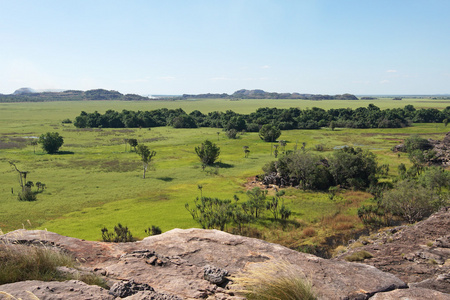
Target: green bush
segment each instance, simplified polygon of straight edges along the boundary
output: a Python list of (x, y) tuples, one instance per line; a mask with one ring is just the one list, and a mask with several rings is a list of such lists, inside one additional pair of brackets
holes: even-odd
[(349, 256), (345, 257), (345, 261), (346, 260), (350, 262), (360, 261), (364, 261), (365, 259), (369, 259), (373, 257), (374, 256), (370, 253), (366, 251), (362, 250), (354, 253)]
[(152, 226), (147, 229), (145, 229), (145, 233), (149, 235), (148, 236), (158, 235), (162, 233), (162, 229), (161, 231), (160, 227), (152, 225)]
[(194, 148), (197, 155), (201, 161), (203, 165), (212, 165), (218, 158), (220, 154), (220, 147), (216, 146), (215, 144), (208, 140), (204, 140), (206, 141), (199, 146)]
[(231, 130), (227, 130), (226, 133), (227, 137), (230, 139), (236, 139), (237, 137), (237, 133), (236, 129), (229, 129)]
[(422, 219), (430, 215), (435, 210), (434, 203), (437, 199), (436, 194), (424, 187), (411, 180), (405, 180), (398, 182), (395, 188), (384, 193), (383, 196), (382, 202), (387, 211), (402, 218), (409, 223), (413, 223)]
[(37, 199), (36, 193), (32, 191), (31, 190), (31, 189), (27, 187), (21, 192), (19, 192), (18, 196), (18, 200), (21, 201), (36, 201)]
[(114, 232), (109, 232), (107, 228), (105, 227), (101, 230), (102, 234), (102, 238), (104, 242), (131, 242), (135, 241), (131, 233), (128, 228), (129, 227), (123, 226), (119, 223), (118, 224), (118, 225), (114, 227)]

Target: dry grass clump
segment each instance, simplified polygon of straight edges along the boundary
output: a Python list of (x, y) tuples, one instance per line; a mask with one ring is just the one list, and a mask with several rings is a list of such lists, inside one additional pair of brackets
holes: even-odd
[(76, 272), (72, 274), (59, 271), (57, 267), (62, 267), (75, 268), (75, 261), (70, 255), (43, 245), (36, 246), (32, 246), (12, 244), (0, 244), (0, 285), (15, 282), (29, 280), (54, 281), (59, 281), (75, 279), (80, 280), (90, 285), (95, 284), (106, 288), (106, 284), (103, 279), (94, 274), (84, 274)]
[[(0, 296), (4, 295), (3, 296), (5, 297), (0, 297), (0, 299), (11, 300), (22, 300), (22, 298), (17, 298), (10, 294), (2, 291), (0, 291)], [(29, 295), (29, 299), (39, 300), (41, 300), (37, 297), (32, 293), (28, 291), (25, 292)]]
[(315, 235), (316, 233), (315, 229), (311, 227), (308, 227), (303, 230), (303, 235), (307, 237), (311, 237)]
[(0, 284), (3, 284), (27, 280), (41, 280), (45, 281), (56, 280), (62, 280), (61, 275), (57, 270), (58, 266), (74, 267), (74, 260), (69, 255), (46, 247), (17, 245), (3, 244), (5, 245), (0, 245)]
[(239, 292), (246, 296), (247, 299), (270, 300), (308, 300), (317, 299), (312, 290), (311, 283), (307, 280), (302, 272), (295, 266), (286, 262), (280, 262), (276, 263), (268, 262), (260, 264), (252, 269), (233, 278), (234, 284), (238, 287)]

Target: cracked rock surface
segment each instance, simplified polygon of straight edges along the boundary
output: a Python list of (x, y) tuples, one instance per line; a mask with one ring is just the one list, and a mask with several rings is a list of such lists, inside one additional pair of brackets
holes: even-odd
[(389, 273), (394, 274), (410, 286), (424, 288), (439, 291), (443, 293), (450, 293), (450, 208), (444, 208), (427, 219), (410, 226), (402, 226), (390, 229), (374, 236), (359, 238), (364, 241), (364, 246), (355, 248), (349, 247), (349, 251), (335, 259), (343, 260), (348, 256), (356, 252), (364, 250), (372, 254), (373, 258), (365, 259), (362, 263), (370, 265)]

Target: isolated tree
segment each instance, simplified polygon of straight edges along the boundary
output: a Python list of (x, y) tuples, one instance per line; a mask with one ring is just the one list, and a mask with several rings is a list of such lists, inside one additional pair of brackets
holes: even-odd
[(194, 148), (197, 155), (201, 161), (203, 165), (212, 165), (216, 161), (220, 154), (220, 147), (216, 146), (215, 144), (208, 140), (206, 140), (199, 146)]
[(281, 130), (276, 126), (270, 124), (266, 124), (262, 126), (259, 132), (259, 137), (263, 140), (267, 142), (275, 142), (281, 134)]
[(44, 151), (45, 151), (49, 154), (51, 154), (56, 153), (63, 144), (64, 140), (62, 136), (60, 136), (58, 132), (48, 132), (44, 134), (42, 134), (39, 138), (38, 143), (40, 143)]
[(9, 161), (10, 165), (18, 172), (19, 176), (19, 183), (21, 187), (22, 191), (26, 191), (24, 190), (28, 187), (26, 187), (28, 171), (20, 171), (17, 167), (14, 162)]
[(127, 141), (130, 146), (133, 147), (135, 152), (137, 151), (136, 147), (138, 146), (138, 142), (136, 138), (135, 140), (134, 138), (132, 139), (128, 139)]
[(139, 144), (136, 151), (139, 156), (141, 157), (141, 161), (143, 162), (143, 179), (145, 179), (145, 176), (148, 166), (152, 159), (156, 154), (156, 152), (155, 151), (151, 151), (146, 145), (140, 144)]
[(36, 146), (38, 143), (38, 141), (34, 139), (30, 142), (30, 145), (34, 146), (33, 147), (33, 152), (35, 155), (35, 150)]
[(336, 127), (336, 122), (335, 121), (331, 121), (329, 126), (332, 131), (334, 131)]
[(250, 152), (249, 147), (250, 146), (243, 146), (244, 153), (244, 157), (247, 158), (248, 158)]
[(231, 130), (227, 130), (226, 133), (227, 137), (230, 139), (236, 139), (237, 137), (237, 133), (236, 129), (229, 129)]

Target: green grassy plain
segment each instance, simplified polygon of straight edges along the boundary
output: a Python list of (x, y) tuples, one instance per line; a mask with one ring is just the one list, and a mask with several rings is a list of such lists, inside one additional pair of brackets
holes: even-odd
[[(150, 110), (164, 107), (171, 108), (182, 108), (187, 112), (197, 109), (204, 113), (216, 110), (223, 111), (230, 109), (240, 113), (250, 113), (260, 107), (301, 108), (321, 107), (325, 109), (343, 107), (357, 108), (373, 103), (381, 108), (403, 107), (412, 103), (416, 108), (425, 107), (443, 108), (448, 105), (446, 101), (420, 99), (356, 101), (262, 100), (245, 100), (235, 101), (210, 99), (195, 101), (159, 101), (137, 102), (102, 101), (23, 103), (0, 103), (0, 228), (5, 232), (23, 227), (45, 229), (65, 235), (90, 240), (100, 240), (103, 226), (111, 228), (119, 222), (129, 227), (134, 236), (141, 238), (145, 237), (145, 229), (152, 225), (158, 225), (164, 231), (176, 228), (198, 227), (184, 207), (185, 202), (191, 203), (199, 195), (198, 184), (203, 185), (203, 196), (231, 198), (236, 194), (245, 202), (248, 178), (260, 173), (263, 165), (272, 160), (270, 144), (260, 140), (257, 133), (247, 133), (234, 140), (229, 140), (221, 130), (213, 128), (177, 129), (166, 127), (147, 129), (77, 129), (71, 124), (62, 125), (61, 121), (68, 118), (73, 120), (81, 111), (92, 112), (96, 110), (102, 113), (109, 109)], [(397, 129), (339, 129), (301, 130), (283, 131), (281, 138), (288, 141), (287, 150), (306, 142), (306, 148), (312, 150), (316, 144), (323, 144), (329, 149), (338, 146), (358, 146), (372, 150), (377, 156), (380, 164), (386, 163), (390, 164), (390, 174), (395, 175), (398, 163), (410, 163), (405, 156), (399, 157), (389, 149), (411, 134), (420, 134), (427, 138), (442, 139), (447, 130), (442, 124), (416, 124), (412, 127)], [(314, 228), (317, 239), (345, 227), (356, 228), (360, 225), (355, 217), (357, 207), (370, 197), (364, 193), (348, 192), (342, 195), (345, 200), (338, 202), (330, 200), (326, 194), (306, 192), (290, 188), (284, 199), (300, 223), (300, 231), (308, 227)], [(16, 199), (19, 191), (18, 175), (7, 161), (14, 161), (19, 169), (29, 171), (28, 180), (45, 182), (47, 188), (35, 202), (21, 202)], [(203, 171), (193, 149), (207, 138), (221, 147), (220, 164), (217, 175)], [(124, 142), (125, 138), (135, 138), (157, 152), (152, 169), (147, 174), (147, 178), (142, 180), (142, 165), (137, 155), (126, 148)], [(39, 146), (30, 146), (30, 137), (36, 137), (48, 131), (57, 131), (65, 138), (60, 154), (46, 155)], [(298, 235), (293, 235), (291, 231), (275, 228), (265, 236), (272, 241), (285, 241), (291, 239), (288, 244), (294, 247), (299, 246)], [(244, 158), (243, 146), (250, 146), (250, 158)]]

